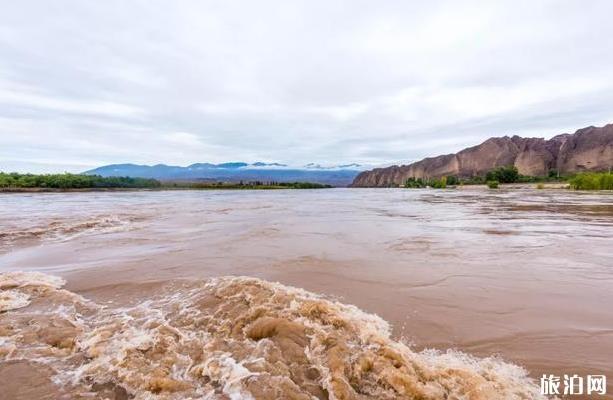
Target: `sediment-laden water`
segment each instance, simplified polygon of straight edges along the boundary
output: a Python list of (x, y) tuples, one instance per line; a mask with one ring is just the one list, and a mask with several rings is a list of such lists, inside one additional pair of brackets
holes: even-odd
[[(129, 305), (100, 305), (62, 288), (62, 279), (38, 273), (6, 273), (0, 275), (0, 322), (0, 358), (4, 363), (21, 362), (36, 363), (50, 369), (37, 373), (55, 384), (53, 391), (57, 397), (76, 398), (101, 397), (147, 399), (155, 398), (166, 399), (204, 398), (213, 399), (474, 399), (541, 399), (538, 389), (521, 368), (493, 358), (477, 359), (458, 352), (413, 351), (405, 345), (390, 339), (390, 330), (386, 322), (355, 307), (328, 300), (305, 291), (252, 278), (215, 278), (198, 282), (169, 282), (158, 288), (156, 294)], [(32, 394), (49, 395), (48, 388), (31, 386)], [(16, 392), (4, 385), (4, 396), (17, 397)]]
[(613, 195), (562, 191), (412, 190), (335, 190), (311, 191), (230, 192), (216, 191), (35, 194), (8, 194), (0, 196), (0, 379), (0, 398), (210, 398), (383, 399), (410, 398), (527, 399), (540, 397), (535, 383), (541, 373), (613, 374), (613, 314), (611, 310)]

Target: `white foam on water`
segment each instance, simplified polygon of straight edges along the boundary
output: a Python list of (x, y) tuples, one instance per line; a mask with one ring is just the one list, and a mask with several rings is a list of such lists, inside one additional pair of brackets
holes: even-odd
[(252, 376), (257, 376), (258, 374), (250, 371), (237, 361), (228, 353), (220, 353), (212, 357), (202, 365), (202, 374), (210, 377), (223, 385), (223, 393), (229, 396), (231, 400), (241, 400), (239, 399), (249, 400), (253, 399), (250, 393), (245, 391), (241, 383), (242, 380)]
[[(136, 399), (267, 399), (272, 398), (311, 399), (367, 399), (388, 400), (421, 398), (433, 400), (446, 399), (491, 400), (545, 399), (524, 369), (495, 357), (478, 358), (456, 351), (414, 351), (404, 343), (392, 340), (389, 324), (378, 316), (366, 313), (354, 306), (343, 304), (303, 290), (247, 277), (214, 278), (204, 281), (168, 283), (162, 290), (134, 305), (121, 307), (112, 305), (98, 306), (73, 293), (60, 289), (65, 282), (59, 278), (37, 273), (0, 274), (4, 296), (20, 306), (0, 315), (0, 361), (19, 358), (49, 364), (56, 372), (54, 382), (76, 396), (95, 391), (95, 385), (120, 387)], [(46, 304), (38, 310), (33, 304)]]
[(65, 280), (59, 277), (38, 272), (29, 272), (18, 271), (14, 272), (6, 272), (0, 274), (0, 290), (10, 288), (30, 286), (39, 286), (55, 288), (60, 288), (66, 284)]
[(87, 234), (102, 234), (120, 232), (132, 229), (135, 225), (135, 223), (145, 218), (143, 215), (123, 214), (103, 214), (78, 218), (54, 219), (37, 225), (24, 227), (20, 226), (8, 227), (4, 232), (0, 232), (0, 250), (5, 249), (9, 249), (14, 246), (21, 243), (44, 242), (66, 242)]
[(29, 302), (30, 297), (28, 294), (20, 292), (19, 291), (10, 289), (11, 290), (4, 290), (0, 291), (0, 312), (21, 308), (26, 306), (31, 303)]

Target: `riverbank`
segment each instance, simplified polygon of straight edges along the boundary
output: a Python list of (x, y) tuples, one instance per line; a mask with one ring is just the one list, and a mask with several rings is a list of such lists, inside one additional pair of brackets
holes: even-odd
[(118, 192), (141, 191), (154, 191), (165, 190), (160, 188), (155, 189), (145, 188), (52, 188), (34, 187), (20, 188), (0, 187), (0, 193), (69, 193), (73, 192), (77, 193), (92, 192)]
[[(516, 190), (537, 190), (544, 189), (561, 190), (570, 189), (569, 183), (565, 182), (553, 182), (551, 183), (517, 183), (499, 184), (499, 189)], [(483, 189), (487, 190), (490, 188), (485, 184), (480, 185), (458, 185), (453, 187), (453, 189), (466, 190)]]
[(32, 174), (6, 173), (0, 172), (0, 191), (9, 192), (26, 192), (99, 191), (134, 190), (240, 190), (305, 189), (316, 189), (331, 188), (332, 186), (318, 183), (295, 181), (291, 182), (261, 181), (244, 181), (234, 182), (194, 180), (158, 180), (150, 178), (111, 176), (90, 175), (65, 173), (61, 174)]
[(0, 193), (66, 193), (75, 192), (79, 193), (86, 192), (116, 192), (137, 191), (141, 192), (160, 191), (205, 190), (290, 190), (319, 189), (329, 189), (333, 186), (299, 182), (295, 183), (282, 185), (257, 185), (223, 184), (213, 184), (175, 185), (171, 184), (169, 185), (163, 184), (159, 187), (153, 188), (108, 187), (104, 188), (60, 188), (38, 187), (0, 187)]

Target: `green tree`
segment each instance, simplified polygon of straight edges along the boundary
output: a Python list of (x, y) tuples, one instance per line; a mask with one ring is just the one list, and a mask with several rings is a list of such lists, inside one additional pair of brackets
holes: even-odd
[(497, 181), (501, 183), (513, 183), (518, 181), (520, 176), (518, 170), (515, 166), (503, 166), (492, 170), (488, 171), (486, 175), (486, 181)]

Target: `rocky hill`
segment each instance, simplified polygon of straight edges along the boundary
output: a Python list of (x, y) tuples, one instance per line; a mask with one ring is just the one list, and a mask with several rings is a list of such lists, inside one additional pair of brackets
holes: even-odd
[(522, 175), (539, 176), (547, 175), (550, 170), (557, 170), (561, 173), (569, 173), (583, 171), (604, 171), (613, 167), (613, 123), (602, 127), (589, 127), (581, 129), (572, 134), (562, 134), (548, 140), (541, 138), (524, 138), (517, 136), (508, 136), (491, 138), (476, 146), (464, 149), (457, 153), (427, 158), (408, 165), (379, 168), (360, 173), (352, 183), (352, 187), (379, 187), (399, 185), (411, 177), (418, 178), (436, 178), (444, 176), (472, 177), (485, 175), (488, 171), (496, 167), (514, 165)]

